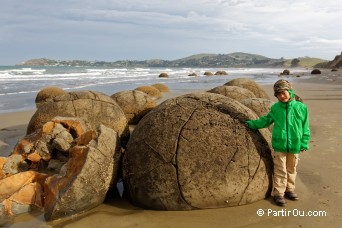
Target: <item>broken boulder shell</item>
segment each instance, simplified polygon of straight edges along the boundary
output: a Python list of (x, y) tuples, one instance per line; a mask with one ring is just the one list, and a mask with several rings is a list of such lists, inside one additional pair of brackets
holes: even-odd
[[(102, 203), (110, 187), (117, 182), (121, 153), (119, 149), (118, 136), (114, 130), (100, 124), (96, 130), (90, 130), (85, 127), (82, 119), (58, 117), (43, 125), (42, 128), (26, 136), (18, 142), (9, 158), (0, 158), (0, 173), (2, 177), (0, 181), (0, 208), (4, 208), (2, 213), (6, 215), (16, 214), (18, 210), (12, 208), (21, 208), (21, 212), (28, 212), (31, 206), (34, 206), (45, 209), (45, 216), (47, 220), (75, 214), (92, 208)], [(65, 151), (64, 143), (69, 148)]]
[(123, 177), (128, 196), (133, 204), (149, 209), (166, 210), (186, 210), (224, 207), (248, 204), (266, 198), (271, 188), (272, 161), (270, 143), (271, 137), (269, 130), (252, 131), (243, 124), (248, 119), (254, 119), (258, 117), (252, 111), (237, 101), (218, 94), (208, 93), (194, 93), (170, 99), (159, 105), (142, 119), (136, 127), (129, 141), (123, 160)]
[(112, 184), (116, 183), (120, 156), (117, 145), (117, 135), (113, 130), (101, 124), (98, 128), (97, 137), (85, 145), (78, 145), (70, 149), (69, 154), (69, 159), (64, 170), (57, 174), (47, 178), (44, 185), (45, 197), (45, 202), (44, 206), (45, 212), (45, 218), (49, 220), (75, 214), (92, 208), (99, 205), (103, 202), (108, 191)]

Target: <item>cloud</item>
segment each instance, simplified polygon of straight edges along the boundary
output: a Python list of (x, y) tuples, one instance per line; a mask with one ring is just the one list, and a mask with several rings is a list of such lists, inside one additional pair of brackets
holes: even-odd
[[(34, 55), (56, 56), (60, 59), (69, 57), (83, 59), (92, 55), (97, 59), (109, 60), (135, 57), (137, 59), (157, 57), (170, 59), (200, 52), (223, 53), (252, 50), (267, 56), (289, 56), (318, 54), (322, 57), (329, 56), (333, 52), (339, 53), (341, 46), (340, 39), (342, 35), (340, 15), (342, 14), (342, 2), (338, 1), (331, 2), (320, 0), (257, 0), (186, 0), (180, 1), (170, 0), (160, 1), (152, 0), (148, 1), (134, 0), (99, 0), (95, 1), (85, 0), (52, 1), (40, 0), (3, 0), (0, 10), (0, 26), (2, 33), (0, 37), (0, 51), (7, 52), (23, 53), (22, 51), (35, 50)], [(6, 58), (22, 60), (23, 54), (13, 55)], [(324, 51), (324, 46), (330, 54)]]

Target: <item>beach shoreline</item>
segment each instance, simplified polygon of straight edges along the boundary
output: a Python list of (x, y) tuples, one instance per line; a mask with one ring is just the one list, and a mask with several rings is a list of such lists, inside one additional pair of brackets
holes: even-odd
[[(342, 182), (340, 176), (342, 169), (342, 160), (339, 154), (340, 150), (342, 133), (339, 119), (342, 114), (342, 94), (341, 71), (333, 73), (327, 70), (324, 75), (305, 79), (290, 77), (295, 93), (301, 97), (308, 106), (312, 136), (310, 142), (310, 150), (300, 156), (300, 162), (298, 167), (297, 190), (301, 200), (294, 202), (287, 200), (287, 206), (283, 208), (275, 206), (270, 198), (248, 205), (227, 208), (187, 211), (158, 211), (141, 209), (134, 206), (124, 199), (112, 199), (87, 212), (63, 219), (49, 222), (45, 222), (41, 213), (33, 214), (24, 214), (14, 217), (12, 227), (29, 226), (50, 225), (54, 227), (95, 227), (101, 223), (101, 227), (128, 227), (132, 226), (147, 227), (155, 226), (162, 227), (227, 227), (272, 227), (276, 226), (285, 227), (310, 227), (314, 226), (339, 227), (342, 223), (341, 215), (342, 211)], [(7, 146), (7, 153), (14, 146), (17, 139), (25, 135), (27, 125), (35, 110), (0, 114), (0, 146), (2, 153)], [(164, 93), (163, 100), (193, 91), (189, 89), (188, 91)], [(276, 101), (272, 89), (272, 85), (262, 85), (272, 101)], [(256, 213), (261, 209), (264, 213), (261, 217)], [(308, 212), (317, 212), (316, 216), (309, 216)], [(286, 75), (280, 78), (287, 79)]]

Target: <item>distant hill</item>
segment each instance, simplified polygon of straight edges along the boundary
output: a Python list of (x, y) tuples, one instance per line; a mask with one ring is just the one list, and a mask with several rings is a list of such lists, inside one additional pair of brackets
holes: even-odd
[(306, 57), (298, 57), (300, 58), (290, 59), (285, 60), (284, 65), (284, 67), (298, 67), (307, 68), (311, 68), (320, 63), (325, 63), (328, 61), (323, 59), (318, 58)]
[(60, 61), (43, 58), (37, 59), (32, 59), (15, 65), (17, 66), (74, 66), (97, 67), (223, 67), (221, 68), (228, 67), (312, 67), (318, 63), (327, 62), (326, 60), (307, 57), (302, 57), (294, 59), (286, 59), (282, 58), (278, 59), (269, 58), (264, 56), (239, 52), (227, 54), (198, 54), (171, 61), (158, 59), (137, 61), (138, 60), (121, 60), (113, 62), (97, 61), (69, 60), (71, 61)]
[(315, 67), (320, 68), (342, 68), (342, 51), (340, 55), (336, 55), (334, 59), (334, 60), (326, 62), (316, 64)]

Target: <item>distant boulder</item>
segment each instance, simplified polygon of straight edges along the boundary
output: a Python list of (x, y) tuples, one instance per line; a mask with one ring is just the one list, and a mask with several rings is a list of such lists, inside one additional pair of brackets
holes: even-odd
[(218, 86), (208, 91), (208, 92), (220, 94), (225, 96), (236, 100), (239, 101), (250, 98), (255, 98), (255, 97), (254, 93), (247, 89), (241, 87), (235, 86)]
[(187, 76), (199, 76), (195, 73), (192, 73)]
[(263, 199), (268, 196), (271, 188), (271, 179), (273, 167), (270, 142), (271, 136), (269, 130), (252, 131), (243, 124), (248, 119), (253, 119), (257, 118), (256, 114), (237, 101), (218, 94), (208, 93), (195, 93), (181, 96), (168, 100), (159, 105), (145, 116), (136, 127), (129, 141), (123, 161), (123, 176), (128, 196), (133, 204), (145, 208), (159, 210), (186, 210), (210, 208), (216, 208), (248, 204)]
[(218, 76), (223, 75), (227, 75), (229, 74), (225, 71), (218, 71), (214, 74), (216, 75), (220, 75)]
[(151, 110), (156, 106), (156, 102), (155, 101), (152, 97), (145, 93), (137, 90), (131, 90), (127, 91), (122, 91), (111, 95), (111, 97), (121, 108), (125, 114), (126, 117), (128, 121), (128, 124), (137, 124), (143, 116)]
[(311, 74), (321, 74), (321, 71), (319, 69), (315, 69), (311, 71)]
[(150, 85), (156, 88), (161, 92), (170, 92), (170, 90), (168, 86), (164, 84), (160, 83), (158, 83)]
[(253, 80), (252, 79), (242, 78), (236, 78), (238, 79), (234, 79), (224, 84), (224, 85), (231, 86), (238, 86), (249, 90), (253, 92), (257, 98), (259, 98), (270, 99), (266, 92), (262, 89), (260, 85)]
[(335, 68), (334, 68), (330, 70), (333, 72), (335, 72), (339, 70)]
[(161, 92), (155, 87), (151, 86), (140, 86), (134, 89), (145, 93), (152, 97), (152, 98), (157, 99), (161, 98), (162, 96)]
[(208, 76), (212, 76), (214, 74), (211, 72), (207, 71), (203, 73), (205, 74), (203, 75)]
[(290, 71), (287, 69), (283, 70), (283, 72), (279, 75), (290, 75)]
[(36, 106), (37, 107), (38, 107), (43, 103), (47, 102), (48, 100), (60, 95), (65, 94), (67, 93), (61, 88), (57, 87), (46, 87), (44, 88), (38, 92), (38, 93), (35, 100)]
[(160, 73), (159, 76), (161, 78), (167, 78), (170, 76), (166, 73)]

